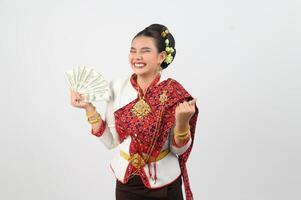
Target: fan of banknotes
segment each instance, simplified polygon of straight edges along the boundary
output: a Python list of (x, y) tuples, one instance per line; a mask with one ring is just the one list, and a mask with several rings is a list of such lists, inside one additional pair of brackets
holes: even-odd
[(83, 95), (85, 97), (84, 101), (86, 102), (101, 101), (107, 101), (111, 98), (111, 93), (108, 82), (104, 79), (102, 75), (94, 70), (89, 68), (85, 66), (79, 66), (71, 70), (66, 71), (65, 73), (71, 89), (76, 91)]

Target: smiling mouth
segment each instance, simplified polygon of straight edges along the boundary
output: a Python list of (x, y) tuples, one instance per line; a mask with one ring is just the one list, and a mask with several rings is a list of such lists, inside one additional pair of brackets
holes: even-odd
[(146, 64), (144, 63), (134, 63), (134, 67), (138, 68), (142, 68), (146, 66)]

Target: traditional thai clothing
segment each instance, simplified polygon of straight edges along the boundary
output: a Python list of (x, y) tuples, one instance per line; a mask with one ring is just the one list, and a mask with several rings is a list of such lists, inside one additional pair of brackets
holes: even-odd
[(175, 181), (168, 185), (160, 188), (154, 189), (150, 189), (144, 186), (144, 185), (140, 177), (141, 176), (135, 175), (125, 184), (117, 180), (116, 183), (116, 199), (119, 200), (152, 200), (156, 199), (157, 200), (183, 200), (182, 185), (181, 175)]
[[(186, 162), (190, 154), (193, 144), (198, 111), (197, 109), (190, 121), (190, 130), (191, 136), (180, 146), (174, 141), (175, 109), (178, 104), (184, 101), (192, 100), (194, 98), (176, 80), (158, 75), (150, 85), (145, 93), (141, 90), (137, 83), (137, 76), (134, 74), (129, 77), (112, 81), (110, 85), (113, 97), (108, 103), (105, 118), (105, 122), (97, 132), (92, 132), (93, 135), (97, 136), (109, 150), (118, 146), (119, 150), (113, 159), (110, 166), (117, 180), (116, 191), (116, 198), (122, 200), (122, 195), (126, 190), (134, 196), (136, 188), (130, 185), (137, 184), (140, 180), (145, 190), (143, 199), (152, 199), (152, 194), (157, 194), (160, 188), (164, 191), (168, 191), (168, 187), (177, 182), (181, 189), (181, 182), (179, 185), (179, 177), (183, 178), (186, 196), (186, 200), (192, 200), (193, 196), (190, 187), (186, 166)], [(141, 197), (141, 191), (137, 195)], [(168, 199), (164, 197), (157, 199)], [(180, 195), (178, 200), (182, 199)], [(124, 184), (122, 188), (120, 184)]]

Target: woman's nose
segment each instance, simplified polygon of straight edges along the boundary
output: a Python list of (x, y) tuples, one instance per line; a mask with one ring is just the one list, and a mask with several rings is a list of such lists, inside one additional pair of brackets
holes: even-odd
[(138, 51), (135, 55), (135, 58), (138, 59), (142, 59), (142, 54), (139, 52)]

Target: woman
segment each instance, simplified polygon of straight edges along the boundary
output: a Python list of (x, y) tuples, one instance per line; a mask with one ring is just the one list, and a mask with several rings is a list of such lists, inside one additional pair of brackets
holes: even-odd
[(129, 55), (129, 60), (133, 73), (129, 78), (112, 81), (110, 85), (113, 97), (107, 104), (105, 120), (100, 116), (93, 104), (83, 102), (84, 96), (71, 90), (71, 104), (76, 107), (85, 108), (88, 120), (92, 127), (91, 133), (99, 138), (109, 150), (118, 146), (120, 150), (111, 163), (111, 168), (116, 177), (116, 200), (150, 200), (154, 199), (167, 200), (183, 200), (181, 176), (183, 178), (187, 200), (193, 199), (189, 184), (187, 172), (185, 164), (192, 148), (198, 111), (195, 104), (195, 99), (175, 80), (164, 77), (161, 73), (173, 60), (176, 54), (174, 38), (165, 26), (158, 24), (153, 24), (140, 32), (133, 38)]

